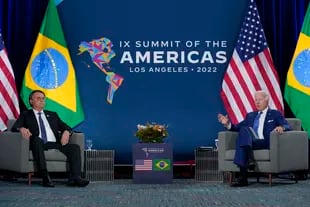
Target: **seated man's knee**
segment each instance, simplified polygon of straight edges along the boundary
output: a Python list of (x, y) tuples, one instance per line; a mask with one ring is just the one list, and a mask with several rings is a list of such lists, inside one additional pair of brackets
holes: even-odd
[(77, 144), (71, 144), (72, 149), (75, 151), (76, 151), (80, 152), (81, 150), (79, 145)]
[(249, 127), (245, 126), (244, 126), (240, 128), (239, 133), (238, 139), (241, 146), (242, 145), (249, 145), (251, 143), (252, 137), (251, 131)]
[(250, 128), (247, 126), (242, 126), (239, 131), (240, 134), (248, 135), (252, 132), (250, 132)]

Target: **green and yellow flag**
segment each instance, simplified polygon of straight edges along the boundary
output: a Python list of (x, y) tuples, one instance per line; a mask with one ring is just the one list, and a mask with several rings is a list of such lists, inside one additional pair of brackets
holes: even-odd
[(284, 96), (294, 115), (302, 121), (302, 126), (308, 133), (310, 135), (310, 80), (310, 3), (308, 7), (299, 37), (295, 51), (287, 76), (287, 80), (286, 82)]
[(153, 162), (153, 170), (156, 171), (170, 171), (171, 169), (171, 163), (170, 159), (154, 159)]
[(62, 120), (72, 127), (75, 126), (84, 120), (84, 114), (81, 103), (74, 69), (65, 40), (57, 9), (54, 0), (50, 0), (48, 4), (46, 12), (29, 62), (25, 72), (21, 94), (22, 99), (27, 107), (30, 107), (28, 100), (28, 97), (32, 90), (38, 89), (44, 91), (46, 95), (46, 105), (45, 109), (57, 112)]

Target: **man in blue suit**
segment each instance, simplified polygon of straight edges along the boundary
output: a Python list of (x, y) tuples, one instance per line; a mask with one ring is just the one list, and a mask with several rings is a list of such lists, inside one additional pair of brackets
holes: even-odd
[(269, 97), (267, 93), (263, 91), (256, 91), (254, 95), (255, 99), (255, 103), (257, 111), (252, 112), (248, 113), (243, 121), (236, 125), (233, 125), (230, 121), (227, 115), (225, 116), (222, 114), (218, 114), (218, 118), (219, 122), (223, 124), (227, 129), (234, 131), (239, 131), (239, 135), (236, 142), (236, 150), (234, 159), (234, 163), (240, 168), (240, 175), (237, 183), (233, 183), (232, 186), (235, 187), (248, 186), (247, 173), (248, 169), (253, 170), (255, 166), (252, 150), (261, 149), (269, 149), (270, 145), (270, 132), (274, 131), (277, 133), (282, 133), (283, 131), (290, 130), (291, 128), (281, 112), (280, 111), (271, 109), (268, 107)]

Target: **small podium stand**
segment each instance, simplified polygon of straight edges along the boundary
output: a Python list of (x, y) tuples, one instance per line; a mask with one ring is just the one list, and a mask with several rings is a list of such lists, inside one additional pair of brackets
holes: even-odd
[(172, 183), (173, 179), (173, 150), (171, 144), (161, 143), (138, 143), (133, 145), (133, 183), (142, 184), (165, 184)]

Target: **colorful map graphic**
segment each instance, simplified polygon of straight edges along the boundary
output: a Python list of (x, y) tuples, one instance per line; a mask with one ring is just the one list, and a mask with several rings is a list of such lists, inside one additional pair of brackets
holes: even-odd
[(89, 53), (89, 54), (93, 63), (106, 75), (106, 80), (109, 84), (109, 87), (107, 97), (107, 102), (111, 104), (112, 104), (114, 94), (116, 91), (121, 85), (124, 79), (123, 77), (111, 71), (110, 72), (111, 68), (109, 64), (111, 59), (116, 55), (114, 51), (112, 49), (113, 45), (112, 43), (108, 38), (102, 37), (103, 38), (96, 39), (89, 42), (83, 41), (80, 43), (79, 47), (79, 51), (78, 56), (86, 51)]

